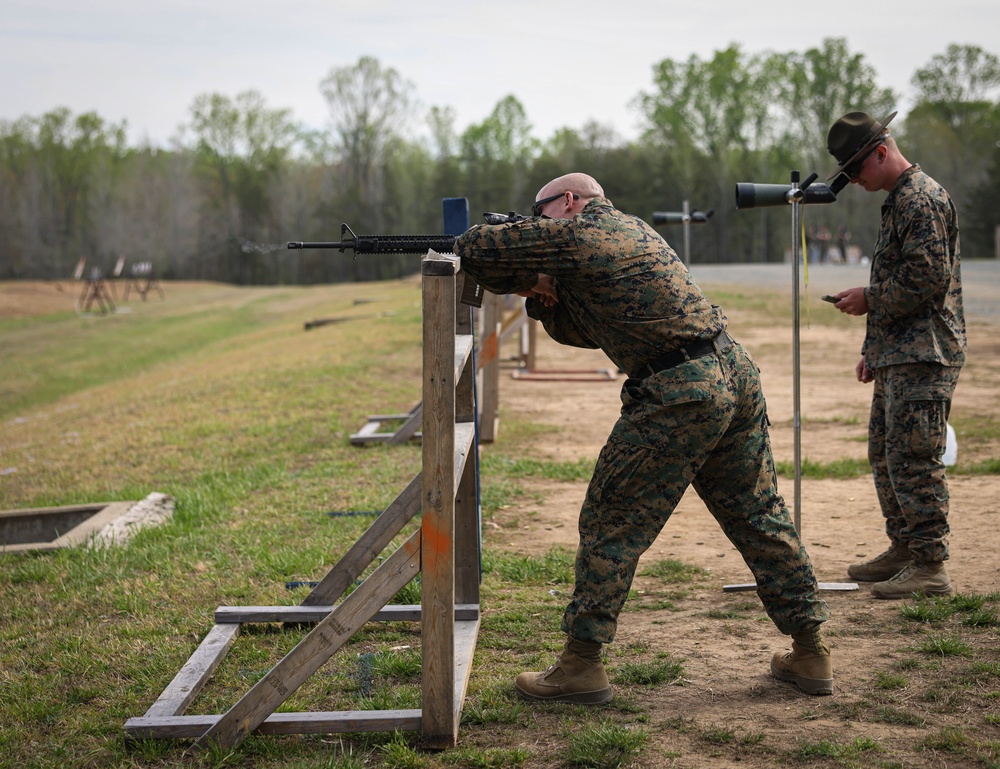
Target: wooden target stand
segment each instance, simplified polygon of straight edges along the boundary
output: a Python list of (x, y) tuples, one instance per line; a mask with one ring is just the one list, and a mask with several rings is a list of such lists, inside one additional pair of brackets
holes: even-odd
[[(235, 746), (250, 734), (279, 734), (420, 731), (424, 748), (441, 749), (455, 746), (480, 623), (480, 543), (471, 308), (457, 302), (459, 259), (430, 252), (422, 261), (423, 355), (422, 471), (345, 554), (298, 607), (218, 607), (214, 626), (195, 652), (144, 715), (127, 721), (124, 727), (127, 739), (194, 738), (194, 749)], [(420, 709), (277, 713), (277, 709), (369, 620), (419, 620), (421, 629), (422, 696)], [(257, 622), (316, 623), (312, 630), (224, 714), (184, 715), (238, 636), (241, 624)], [(420, 527), (342, 601), (343, 594), (417, 513), (422, 514)], [(386, 603), (417, 575), (421, 575), (421, 605), (395, 606)]]
[(83, 289), (76, 301), (76, 310), (78, 314), (88, 314), (95, 301), (101, 314), (112, 313), (116, 312), (115, 302), (112, 296), (102, 271), (97, 267), (91, 268), (89, 275), (85, 276), (86, 257), (81, 257), (74, 272), (74, 279), (83, 282)]

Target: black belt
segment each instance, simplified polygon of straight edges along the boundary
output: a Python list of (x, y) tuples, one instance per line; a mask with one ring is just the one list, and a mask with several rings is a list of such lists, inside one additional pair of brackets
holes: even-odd
[(641, 368), (637, 376), (641, 378), (672, 368), (687, 361), (709, 355), (717, 349), (722, 352), (734, 343), (726, 331), (722, 331), (717, 336), (710, 340), (697, 342), (683, 348), (679, 348), (669, 351), (658, 357)]

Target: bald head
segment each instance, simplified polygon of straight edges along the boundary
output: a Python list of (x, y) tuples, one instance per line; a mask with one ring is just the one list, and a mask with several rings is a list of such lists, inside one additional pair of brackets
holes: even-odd
[(549, 182), (541, 188), (536, 197), (537, 200), (559, 194), (567, 191), (579, 196), (582, 201), (605, 195), (603, 189), (594, 178), (586, 174), (575, 172), (558, 177)]
[(539, 191), (532, 209), (534, 216), (543, 215), (559, 219), (573, 219), (593, 198), (604, 195), (603, 188), (591, 177), (582, 173), (570, 173), (552, 180)]

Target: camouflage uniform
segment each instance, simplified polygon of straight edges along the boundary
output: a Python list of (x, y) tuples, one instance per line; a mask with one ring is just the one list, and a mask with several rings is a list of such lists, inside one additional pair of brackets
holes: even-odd
[[(551, 308), (529, 298), (528, 311), (558, 343), (601, 349), (630, 377), (623, 383), (621, 415), (599, 457), (580, 515), (575, 592), (563, 618), (563, 630), (573, 638), (604, 643), (614, 638), (619, 613), (629, 593), (639, 556), (651, 545), (691, 483), (754, 573), (759, 595), (770, 617), (785, 635), (816, 627), (828, 618), (828, 607), (819, 597), (811, 563), (777, 488), (758, 369), (747, 351), (724, 333), (728, 322), (719, 307), (711, 305), (674, 252), (654, 230), (638, 218), (619, 213), (606, 198), (597, 197), (572, 220), (533, 218), (516, 224), (475, 226), (457, 239), (455, 250), (464, 268), (486, 288), (499, 294), (532, 289), (540, 272), (554, 276), (560, 301)], [(712, 340), (711, 353), (653, 373), (645, 367), (665, 352)]]
[(959, 372), (966, 359), (966, 336), (962, 300), (958, 215), (948, 193), (915, 164), (902, 173), (882, 205), (880, 234), (872, 258), (870, 285), (864, 290), (869, 309), (863, 351), (866, 366), (874, 372), (874, 388), (869, 428), (869, 458), (888, 536), (894, 545), (907, 549), (917, 563), (936, 563), (947, 559), (948, 510), (949, 494), (942, 456), (946, 445), (946, 424)]

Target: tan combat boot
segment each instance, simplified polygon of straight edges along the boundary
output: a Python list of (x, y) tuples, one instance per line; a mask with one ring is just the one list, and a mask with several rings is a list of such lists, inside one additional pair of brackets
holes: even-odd
[(947, 572), (943, 563), (920, 563), (914, 562), (888, 580), (879, 582), (872, 586), (872, 595), (877, 598), (886, 599), (899, 599), (921, 594), (932, 596), (950, 596), (954, 592)]
[(794, 683), (804, 692), (814, 695), (829, 695), (833, 694), (832, 662), (829, 648), (825, 643), (818, 629), (792, 633), (792, 651), (784, 653), (778, 652), (774, 654), (771, 663), (771, 674), (779, 680)]
[(528, 672), (520, 674), (515, 681), (515, 686), (519, 694), (526, 699), (538, 701), (559, 701), (590, 705), (607, 703), (612, 697), (612, 692), (604, 666), (601, 660), (601, 643), (582, 641), (570, 638), (556, 662), (544, 672)]
[(907, 549), (894, 544), (889, 549), (877, 556), (865, 562), (849, 565), (848, 574), (850, 578), (855, 580), (877, 582), (890, 579), (911, 563), (911, 557)]

